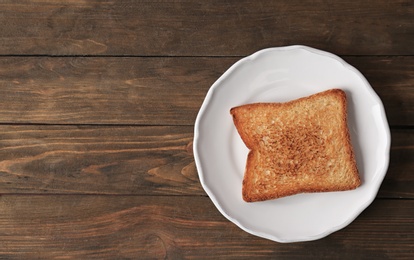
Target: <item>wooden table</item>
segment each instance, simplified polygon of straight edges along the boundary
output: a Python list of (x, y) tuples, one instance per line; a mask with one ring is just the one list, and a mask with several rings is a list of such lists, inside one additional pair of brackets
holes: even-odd
[[(410, 0), (326, 1), (224, 1), (216, 0), (194, 1), (56, 1), (18, 1), (4, 0), (0, 5), (0, 259), (154, 259), (226, 258), (314, 258), (377, 259), (414, 258), (414, 251), (414, 5)], [(375, 201), (349, 226), (318, 241), (285, 244), (277, 243), (248, 234), (222, 216), (200, 186), (192, 151), (194, 121), (206, 94), (213, 82), (237, 60), (263, 48), (289, 45), (301, 44), (336, 53), (364, 74), (384, 103), (392, 133), (392, 145), (389, 169)]]

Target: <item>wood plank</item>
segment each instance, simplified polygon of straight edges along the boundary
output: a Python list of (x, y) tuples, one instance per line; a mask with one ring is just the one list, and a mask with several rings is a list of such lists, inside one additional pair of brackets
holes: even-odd
[(414, 24), (412, 20), (414, 13), (412, 1), (402, 0), (390, 2), (385, 0), (353, 1), (302, 1), (298, 0), (270, 1), (262, 0), (222, 1), (218, 0), (198, 1), (134, 1), (130, 0), (118, 1), (109, 0), (101, 1), (40, 1), (30, 0), (22, 2), (7, 0), (0, 3), (2, 30), (0, 40), (0, 55), (165, 55), (188, 56), (247, 55), (261, 48), (297, 44), (302, 44), (324, 49), (342, 55), (413, 55), (414, 36)]
[(413, 256), (414, 226), (414, 200), (377, 200), (347, 227), (323, 239), (310, 242), (282, 244), (253, 236), (241, 230), (222, 216), (207, 197), (179, 197), (151, 196), (147, 197), (115, 196), (7, 196), (0, 196), (0, 258), (11, 259), (31, 258), (34, 254), (39, 258), (70, 259), (156, 258), (161, 259), (215, 258), (218, 256), (232, 258), (285, 258), (293, 259), (311, 256), (318, 259), (337, 259), (366, 258), (385, 259), (408, 258)]
[[(83, 194), (188, 195), (206, 195), (199, 182), (192, 152), (193, 126), (130, 127), (100, 126), (79, 127), (73, 126), (0, 126), (0, 194), (12, 193)], [(382, 198), (414, 198), (414, 130), (393, 130), (390, 167), (378, 196)]]
[(390, 162), (387, 174), (381, 186), (378, 196), (385, 198), (414, 198), (414, 129), (396, 129), (391, 132), (392, 137), (391, 140)]
[[(89, 124), (129, 124), (160, 125), (192, 125), (207, 91), (210, 86), (220, 74), (219, 68), (213, 67), (219, 63), (216, 59), (167, 58), (33, 58), (0, 58), (0, 122), (5, 123)], [(222, 61), (221, 70), (226, 63), (230, 66), (229, 61)]]
[[(0, 123), (39, 124), (119, 124), (142, 125), (193, 125), (199, 109), (209, 88), (239, 57), (217, 58), (166, 57), (154, 58), (69, 58), (3, 57), (0, 60)], [(371, 83), (375, 90), (382, 99), (391, 125), (414, 125), (414, 73), (414, 57), (352, 57), (346, 56), (346, 60), (361, 71)]]
[(42, 193), (133, 194), (205, 195), (200, 185), (195, 167), (192, 151), (192, 143), (193, 131), (192, 127), (127, 127), (27, 126), (0, 126), (0, 193)]

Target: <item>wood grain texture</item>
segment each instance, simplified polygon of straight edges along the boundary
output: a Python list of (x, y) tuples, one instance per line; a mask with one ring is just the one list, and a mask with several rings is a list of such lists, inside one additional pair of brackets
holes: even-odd
[[(126, 127), (90, 126), (0, 126), (0, 194), (10, 193), (29, 194), (76, 194), (171, 195), (205, 195), (199, 181), (192, 152), (193, 128), (189, 126)], [(393, 130), (390, 167), (378, 196), (382, 198), (414, 198), (414, 134), (414, 130)]]
[(392, 145), (391, 146), (389, 167), (385, 178), (380, 189), (378, 196), (388, 198), (392, 197), (397, 198), (414, 198), (414, 129), (396, 129), (391, 132), (392, 137), (391, 138)]
[[(197, 114), (209, 88), (240, 57), (226, 58), (208, 58), (170, 57), (148, 58), (131, 57), (117, 58), (113, 57), (103, 58), (84, 57), (79, 58), (3, 57), (0, 60), (0, 123), (39, 124), (117, 124), (140, 125), (193, 125)], [(414, 125), (414, 57), (348, 57), (344, 58), (352, 65), (361, 70), (383, 101), (391, 125)]]
[(263, 0), (223, 1), (218, 0), (198, 1), (109, 1), (29, 1), (19, 2), (8, 0), (0, 3), (0, 23), (2, 27), (0, 41), (0, 55), (151, 55), (202, 56), (247, 55), (261, 48), (297, 44), (302, 44), (324, 49), (342, 55), (413, 55), (414, 36), (414, 27), (412, 20), (414, 13), (413, 2), (408, 0), (388, 1), (384, 0), (354, 1), (302, 1), (298, 0), (270, 1)]
[(140, 196), (136, 197), (112, 196), (6, 196), (0, 196), (0, 258), (7, 259), (37, 258), (44, 259), (145, 259), (191, 259), (195, 258), (216, 259), (218, 255), (223, 258), (288, 258), (315, 257), (319, 259), (358, 258), (364, 256), (380, 259), (410, 258), (413, 254), (414, 224), (412, 217), (414, 213), (414, 201), (388, 200), (377, 200), (350, 225), (324, 239), (309, 242), (282, 244), (253, 236), (241, 230), (222, 216), (207, 197), (190, 197)]
[(192, 127), (105, 127), (11, 126), (1, 126), (0, 131), (0, 193), (62, 193), (69, 194), (73, 193), (96, 194), (148, 194), (155, 195), (159, 194), (180, 195), (205, 195), (199, 183), (192, 152)]
[[(206, 93), (209, 87), (220, 74), (215, 66), (221, 63), (215, 59), (167, 58), (34, 58), (8, 58), (0, 59), (0, 122), (23, 123), (72, 124), (124, 124), (163, 125), (192, 125)], [(222, 61), (222, 69), (226, 61)]]

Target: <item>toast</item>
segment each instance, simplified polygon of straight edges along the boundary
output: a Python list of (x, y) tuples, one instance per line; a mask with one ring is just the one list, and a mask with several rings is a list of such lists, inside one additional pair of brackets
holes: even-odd
[(236, 128), (241, 138), (249, 150), (242, 185), (242, 197), (247, 202), (264, 201), (301, 193), (316, 192), (341, 191), (355, 189), (361, 184), (347, 124), (347, 103), (345, 91), (338, 89), (332, 89), (284, 103), (256, 103), (243, 105), (235, 107), (230, 110)]

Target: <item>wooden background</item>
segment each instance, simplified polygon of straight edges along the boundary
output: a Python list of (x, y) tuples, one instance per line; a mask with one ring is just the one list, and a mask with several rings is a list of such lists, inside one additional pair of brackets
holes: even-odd
[[(210, 0), (200, 1), (81, 1), (34, 0), (18, 1), (0, 1), (0, 259), (106, 259), (277, 258), (286, 259), (305, 258), (414, 259), (414, 5), (410, 0), (326, 1), (281, 0), (229, 1)], [(287, 244), (281, 244), (253, 236), (243, 231), (224, 218), (214, 206), (200, 185), (192, 153), (193, 128), (196, 115), (210, 86), (228, 67), (241, 58), (263, 48), (301, 44), (336, 53), (364, 74), (384, 103), (392, 133), (391, 159), (389, 169), (375, 201), (349, 226), (321, 240)]]

